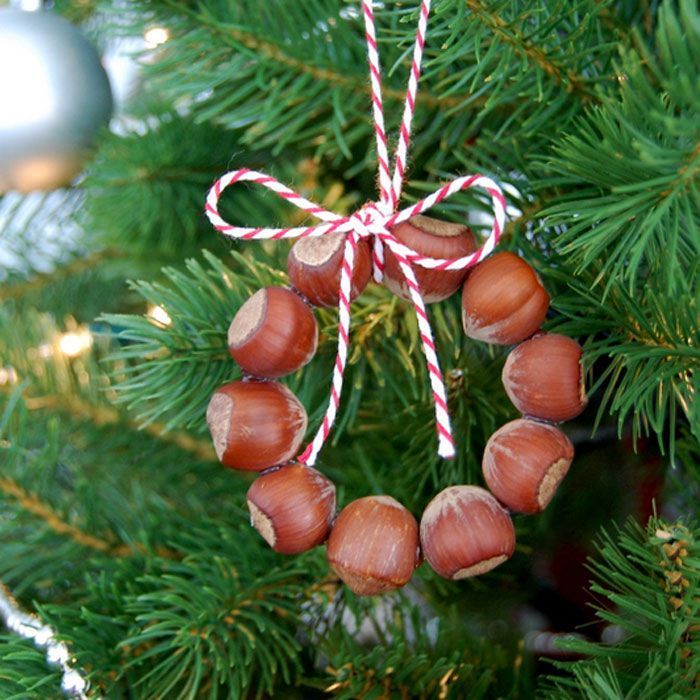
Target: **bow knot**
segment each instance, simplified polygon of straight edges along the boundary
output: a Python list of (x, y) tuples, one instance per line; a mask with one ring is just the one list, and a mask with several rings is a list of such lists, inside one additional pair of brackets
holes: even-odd
[(348, 221), (352, 230), (356, 232), (362, 238), (372, 238), (374, 235), (387, 233), (387, 223), (391, 215), (390, 205), (379, 202), (369, 202), (349, 217)]

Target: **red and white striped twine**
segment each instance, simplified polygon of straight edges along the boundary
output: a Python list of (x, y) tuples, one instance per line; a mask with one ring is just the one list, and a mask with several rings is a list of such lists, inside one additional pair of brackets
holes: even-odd
[[(373, 262), (375, 280), (382, 281), (384, 246), (393, 253), (405, 278), (417, 318), (434, 400), (439, 454), (445, 458), (455, 457), (455, 450), (447, 404), (447, 395), (423, 298), (411, 264), (430, 269), (445, 270), (465, 269), (476, 264), (491, 253), (497, 244), (505, 224), (505, 200), (499, 187), (492, 179), (479, 175), (458, 177), (410, 207), (396, 211), (402, 190), (431, 1), (422, 0), (413, 56), (403, 114), (394, 161), (394, 171), (391, 177), (381, 92), (381, 76), (376, 37), (372, 0), (362, 0), (365, 26), (378, 165), (379, 201), (366, 205), (350, 216), (338, 215), (301, 196), (269, 175), (244, 168), (228, 172), (217, 181), (208, 193), (205, 211), (213, 226), (224, 235), (237, 239), (249, 240), (315, 237), (335, 233), (347, 233), (340, 278), (338, 347), (328, 407), (316, 435), (298, 460), (312, 466), (329, 434), (339, 407), (349, 342), (351, 282), (357, 244), (362, 237), (373, 240), (374, 249)], [(440, 259), (423, 256), (401, 243), (391, 231), (394, 226), (428, 210), (458, 192), (472, 187), (483, 188), (491, 197), (494, 218), (491, 232), (482, 246), (472, 254), (456, 259)], [(226, 188), (238, 182), (252, 182), (265, 187), (322, 222), (311, 226), (283, 228), (256, 228), (233, 226), (222, 219), (218, 212), (219, 199)]]

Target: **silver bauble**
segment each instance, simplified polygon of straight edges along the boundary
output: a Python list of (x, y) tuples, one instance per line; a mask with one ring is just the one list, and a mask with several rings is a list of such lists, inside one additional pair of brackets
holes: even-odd
[(112, 95), (108, 79), (95, 49), (74, 26), (49, 11), (28, 12), (0, 7), (0, 191), (15, 190), (26, 192), (38, 189), (51, 189), (67, 184), (79, 172), (97, 131), (109, 121), (113, 106)]

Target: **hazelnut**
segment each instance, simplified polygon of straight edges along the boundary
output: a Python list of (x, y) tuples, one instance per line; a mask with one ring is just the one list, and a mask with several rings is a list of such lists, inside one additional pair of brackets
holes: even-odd
[(317, 470), (302, 464), (294, 463), (260, 475), (248, 489), (247, 501), (252, 523), (274, 551), (284, 554), (294, 554), (306, 551), (324, 542), (327, 537), (336, 508), (336, 493), (334, 484)]
[(587, 405), (583, 369), (581, 363), (582, 349), (577, 342), (566, 336), (555, 334), (542, 334), (525, 341), (511, 351), (503, 368), (502, 379), (507, 395), (518, 410), (525, 415), (556, 422), (572, 419), (581, 413)]
[[(475, 251), (477, 247), (475, 239), (469, 228), (463, 225), (446, 222), (421, 215), (417, 215), (393, 228), (392, 232), (399, 241), (419, 254), (440, 259), (449, 259), (462, 257)], [(457, 291), (469, 272), (468, 269), (447, 271), (427, 269), (415, 263), (411, 265), (418, 281), (424, 301), (430, 303), (444, 300)], [(385, 259), (384, 282), (386, 287), (403, 299), (410, 300), (408, 289), (397, 259), (389, 249), (385, 247)]]
[(307, 417), (305, 409), (294, 394), (285, 386), (276, 382), (246, 381), (234, 381), (220, 387), (212, 396), (207, 411), (207, 421), (217, 456), (224, 466), (244, 470), (259, 471), (288, 461), (295, 455), (301, 444), (307, 428)]
[(369, 496), (353, 501), (343, 509), (334, 523), (327, 545), (327, 556), (331, 569), (358, 595), (374, 595), (402, 587), (411, 579), (414, 570), (420, 561), (418, 527), (416, 520), (408, 510), (393, 498), (386, 496)]
[(549, 504), (570, 466), (574, 455), (573, 445), (564, 433), (554, 426), (519, 418), (504, 425), (491, 436), (485, 448), (482, 465), (485, 480), (490, 490), (497, 499), (511, 510), (531, 514), (541, 512)]
[(431, 500), (423, 514), (420, 526), (420, 537), (423, 554), (430, 565), (439, 575), (449, 579), (456, 580), (485, 573), (507, 560), (512, 555), (515, 545), (514, 527), (509, 515), (489, 492), (476, 486), (460, 485), (446, 488)]
[(462, 316), (465, 333), (470, 337), (487, 343), (514, 344), (526, 339), (538, 330), (545, 318), (549, 305), (549, 297), (534, 269), (518, 256), (508, 252), (501, 252), (490, 257), (473, 269), (464, 284), (462, 296)]
[[(292, 246), (287, 259), (287, 269), (291, 284), (315, 306), (336, 306), (339, 301), (339, 293), (340, 275), (346, 238), (346, 234), (330, 234), (325, 236), (301, 238)], [(351, 301), (360, 295), (370, 280), (372, 268), (371, 246), (368, 240), (361, 238), (356, 248), (352, 277)]]
[(260, 289), (242, 305), (232, 321), (228, 333), (228, 345), (230, 353), (245, 373), (262, 378), (277, 378), (298, 370), (310, 361), (316, 352), (318, 336), (318, 328), (313, 312), (293, 291), (278, 286)]

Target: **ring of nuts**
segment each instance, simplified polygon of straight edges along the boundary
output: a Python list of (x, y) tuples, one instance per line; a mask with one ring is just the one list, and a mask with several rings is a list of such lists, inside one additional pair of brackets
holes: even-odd
[[(294, 461), (308, 426), (305, 409), (290, 390), (273, 380), (300, 369), (311, 360), (317, 349), (318, 327), (310, 306), (337, 305), (344, 234), (336, 234), (317, 239), (300, 239), (290, 250), (287, 265), (292, 288), (272, 287), (261, 289), (240, 307), (227, 334), (230, 353), (244, 371), (244, 379), (223, 385), (213, 395), (207, 411), (207, 420), (218, 458), (226, 467), (261, 472), (246, 494), (253, 525), (276, 553), (297, 554), (327, 541), (327, 559), (334, 572), (358, 595), (373, 595), (405, 586), (424, 557), (437, 574), (454, 580), (485, 573), (510, 558), (516, 543), (510, 511), (528, 514), (540, 513), (550, 502), (573, 460), (574, 448), (566, 436), (555, 424), (578, 416), (587, 405), (581, 361), (582, 349), (572, 338), (539, 330), (549, 307), (550, 298), (532, 267), (511, 252), (497, 252), (473, 269), (442, 272), (414, 267), (426, 302), (443, 300), (462, 287), (462, 321), (467, 336), (488, 343), (514, 346), (503, 368), (502, 379), (507, 395), (523, 417), (500, 427), (488, 440), (481, 465), (488, 490), (472, 485), (452, 485), (435, 496), (426, 506), (419, 524), (409, 510), (388, 495), (368, 496), (348, 503), (336, 517), (335, 485), (316, 469)], [(477, 248), (469, 228), (419, 215), (392, 230), (398, 238), (422, 255), (448, 258), (464, 256)], [(352, 282), (353, 299), (362, 292), (371, 277), (371, 248), (365, 240), (358, 247)], [(401, 274), (393, 275), (391, 252), (387, 252), (385, 285), (401, 297)]]

